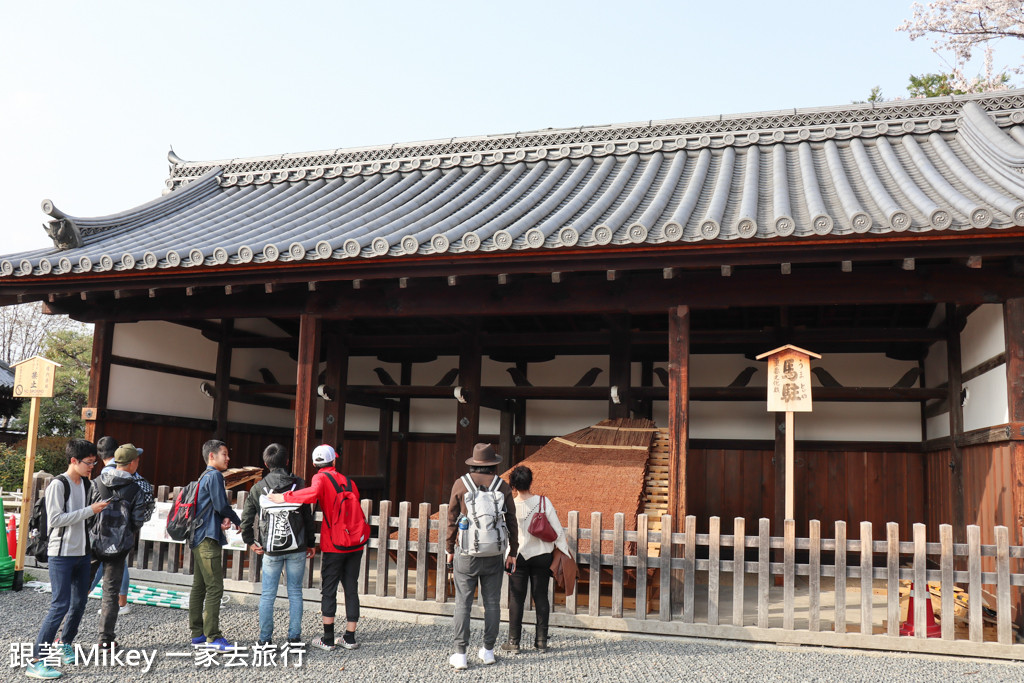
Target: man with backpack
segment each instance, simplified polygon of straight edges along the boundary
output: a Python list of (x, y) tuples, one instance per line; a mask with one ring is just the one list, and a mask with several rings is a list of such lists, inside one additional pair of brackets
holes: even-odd
[(94, 557), (104, 562), (99, 645), (105, 647), (114, 642), (114, 627), (120, 610), (119, 591), (125, 569), (127, 555), (136, 543), (139, 531), (152, 514), (155, 504), (150, 488), (144, 488), (136, 476), (141, 450), (129, 443), (117, 447), (114, 456), (114, 469), (104, 468), (90, 493), (90, 502), (106, 501), (110, 504), (96, 516), (89, 531), (90, 546)]
[(302, 583), (306, 561), (315, 555), (315, 527), (311, 507), (307, 504), (300, 505), (284, 503), (276, 505), (265, 499), (266, 494), (281, 493), (304, 488), (304, 481), (288, 470), (290, 463), (286, 447), (278, 443), (272, 443), (263, 452), (264, 465), (271, 471), (263, 479), (253, 486), (243, 506), (241, 532), (243, 540), (252, 551), (263, 556), (261, 595), (259, 607), (259, 645), (271, 644), (274, 626), (273, 612), (280, 576), (285, 570), (289, 609), (287, 643), (299, 643), (301, 638), (301, 622), (303, 610)]
[(359, 598), (357, 590), (358, 572), (364, 546), (368, 542), (370, 529), (359, 503), (359, 492), (354, 482), (336, 471), (334, 464), (337, 454), (330, 445), (320, 445), (313, 450), (312, 461), (319, 469), (312, 479), (310, 487), (281, 494), (275, 493), (267, 497), (274, 503), (319, 503), (323, 516), (320, 532), (322, 557), (321, 566), (321, 607), (324, 635), (314, 640), (312, 645), (325, 650), (332, 650), (336, 647), (334, 626), (337, 604), (337, 588), (340, 580), (345, 594), (346, 629), (340, 645), (347, 649), (356, 649), (355, 632), (359, 616)]
[(62, 663), (69, 664), (75, 660), (72, 643), (77, 633), (88, 597), (90, 574), (90, 559), (85, 522), (107, 507), (108, 503), (101, 501), (88, 504), (91, 473), (97, 462), (97, 452), (94, 443), (81, 439), (72, 439), (67, 442), (65, 453), (69, 463), (67, 471), (52, 480), (45, 492), (45, 507), (48, 543), (46, 552), (52, 593), (50, 607), (44, 619), (35, 643), (33, 654), (35, 658), (25, 670), (29, 678), (44, 679), (58, 678), (63, 674), (48, 665), (39, 657), (42, 646), (53, 643), (58, 629), (64, 620), (59, 650)]
[(473, 456), (465, 461), (471, 471), (454, 483), (450, 497), (445, 544), (448, 565), (452, 568), (456, 591), (454, 618), (456, 652), (448, 659), (451, 666), (459, 670), (468, 668), (466, 652), (469, 640), (471, 607), (478, 584), (485, 614), (483, 646), (477, 656), (487, 666), (495, 663), (494, 650), (500, 623), (501, 569), (511, 574), (515, 569), (515, 559), (518, 555), (518, 526), (514, 505), (509, 504), (513, 494), (509, 485), (496, 474), (496, 467), (502, 460), (490, 444), (479, 443), (474, 446)]
[(202, 447), (203, 460), (208, 466), (200, 477), (196, 490), (195, 517), (188, 540), (194, 554), (194, 573), (189, 605), (189, 617), (192, 646), (207, 647), (223, 652), (236, 649), (222, 634), (219, 623), (219, 615), (223, 593), (223, 546), (227, 543), (224, 531), (233, 525), (237, 528), (241, 521), (229, 504), (222, 472), (228, 468), (230, 458), (227, 445), (221, 440), (208, 440)]

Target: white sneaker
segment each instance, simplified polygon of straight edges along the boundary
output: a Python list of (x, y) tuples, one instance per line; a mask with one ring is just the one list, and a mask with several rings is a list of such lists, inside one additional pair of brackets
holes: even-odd
[(467, 657), (465, 653), (455, 653), (449, 658), (449, 662), (452, 667), (457, 670), (464, 670), (468, 668)]
[(479, 658), (483, 663), (485, 665), (491, 665), (495, 663), (495, 657), (493, 649), (489, 649), (481, 648), (478, 653)]
[(131, 611), (130, 604), (124, 604), (126, 605), (120, 607), (119, 610), (118, 615), (120, 616), (128, 614)]

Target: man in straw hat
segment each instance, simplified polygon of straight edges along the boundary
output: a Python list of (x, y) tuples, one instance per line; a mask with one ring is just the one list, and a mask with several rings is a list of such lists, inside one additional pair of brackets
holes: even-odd
[(471, 607), (478, 583), (485, 613), (484, 644), (477, 655), (486, 666), (495, 663), (494, 648), (498, 634), (500, 618), (501, 571), (513, 572), (518, 551), (518, 528), (514, 506), (508, 504), (513, 494), (508, 484), (496, 475), (496, 466), (503, 460), (488, 443), (475, 444), (472, 457), (466, 460), (470, 471), (454, 483), (450, 497), (445, 544), (448, 564), (453, 570), (456, 593), (454, 618), (456, 651), (448, 661), (456, 669), (466, 669)]

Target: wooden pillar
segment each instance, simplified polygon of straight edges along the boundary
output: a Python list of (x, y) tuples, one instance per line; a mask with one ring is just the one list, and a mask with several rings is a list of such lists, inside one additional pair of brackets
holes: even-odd
[(228, 425), (230, 396), (232, 351), (229, 338), (233, 335), (234, 319), (223, 319), (221, 327), (221, 338), (218, 343), (218, 349), (216, 365), (216, 378), (215, 382), (216, 390), (213, 407), (212, 418), (215, 423), (214, 439), (226, 440), (228, 435)]
[(395, 403), (389, 399), (379, 412), (378, 459), (377, 474), (384, 477), (382, 496), (389, 496), (391, 500), (395, 500), (398, 494), (395, 484), (391, 476), (391, 453), (393, 422)]
[[(345, 417), (347, 401), (347, 380), (349, 360), (348, 348), (343, 335), (333, 332), (323, 334), (327, 361), (324, 383), (331, 392), (332, 400), (324, 403), (322, 442), (333, 446), (342, 457), (342, 462), (338, 464), (343, 467), (346, 462), (344, 452), (345, 426)], [(309, 452), (298, 455), (309, 457)]]
[(300, 316), (297, 373), (297, 384), (295, 405), (294, 454), (293, 460), (295, 474), (309, 482), (314, 470), (309, 456), (316, 445), (317, 382), (319, 371), (321, 332), (321, 318), (305, 313)]
[(962, 378), (960, 333), (962, 328), (956, 304), (945, 304), (945, 313), (947, 332), (947, 358), (950, 452), (949, 466), (951, 473), (951, 507), (953, 516), (954, 542), (966, 543), (965, 501), (964, 488), (963, 457), (959, 442), (963, 434), (963, 412), (961, 402)]
[(615, 403), (610, 397), (609, 401), (609, 419), (630, 418), (631, 355), (630, 342), (630, 324), (628, 316), (616, 316), (611, 320), (610, 331), (609, 365), (610, 385), (617, 387), (619, 403)]
[(114, 330), (114, 322), (102, 321), (95, 324), (89, 377), (88, 398), (87, 408), (83, 411), (85, 420), (85, 439), (94, 442), (104, 434), (105, 427), (104, 418), (107, 402), (110, 372), (110, 361)]
[[(1024, 297), (1006, 300), (1003, 306), (1007, 388), (1009, 421), (1015, 429), (1011, 429), (1011, 474), (1012, 518), (1005, 521), (1011, 532), (1011, 544), (1018, 545), (1024, 544), (1024, 446), (1022, 426), (1024, 422)], [(1015, 597), (1018, 617), (1017, 626), (1024, 629), (1024, 591), (1017, 589)]]
[[(774, 420), (774, 452), (773, 456), (774, 486), (774, 501), (771, 531), (774, 535), (781, 536), (784, 528), (785, 512), (786, 470), (786, 412), (773, 412)], [(778, 548), (772, 553), (774, 562), (784, 562), (783, 548)], [(774, 577), (773, 586), (784, 586), (784, 576), (777, 573)]]
[[(398, 439), (395, 471), (394, 472), (396, 494), (395, 499), (401, 501), (408, 500), (407, 474), (408, 468), (409, 438), (411, 407), (411, 400), (407, 397), (403, 397), (398, 404), (399, 415), (398, 422)], [(402, 361), (400, 372), (400, 384), (409, 387), (412, 383), (412, 363), (408, 361)]]
[[(654, 362), (650, 359), (643, 359), (641, 362), (640, 387), (653, 387), (654, 370)], [(653, 417), (653, 401), (649, 399), (645, 399), (639, 404), (638, 411), (638, 417), (642, 417), (651, 420)]]
[[(527, 403), (525, 399), (519, 399), (515, 401), (514, 417), (513, 440), (513, 446), (515, 450), (515, 462), (519, 464), (526, 456), (526, 443), (525, 438), (527, 426), (527, 414), (526, 405)], [(528, 377), (528, 362), (520, 361), (515, 364), (524, 377)]]
[(514, 410), (515, 400), (507, 400), (504, 407), (500, 412), (498, 453), (502, 455), (507, 465), (511, 467), (517, 462), (514, 457), (513, 442), (514, 419), (515, 415)]
[(458, 404), (457, 417), (456, 440), (454, 451), (449, 453), (441, 481), (452, 481), (465, 471), (464, 461), (472, 456), (473, 448), (478, 439), (479, 431), (481, 370), (482, 362), (478, 329), (474, 328), (465, 334), (461, 348), (459, 366), (459, 382), (466, 402)]
[[(668, 511), (672, 516), (674, 532), (683, 532), (687, 510), (686, 483), (686, 467), (688, 440), (688, 403), (689, 383), (688, 370), (690, 339), (690, 311), (688, 306), (680, 306), (669, 309), (668, 390), (668, 411), (670, 444)], [(671, 587), (672, 600), (680, 605), (683, 593), (682, 571), (673, 571)]]

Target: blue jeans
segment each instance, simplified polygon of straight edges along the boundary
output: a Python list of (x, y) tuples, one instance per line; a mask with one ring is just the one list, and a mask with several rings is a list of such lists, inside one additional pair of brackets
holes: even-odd
[(77, 633), (88, 599), (90, 576), (90, 556), (85, 555), (74, 557), (50, 557), (48, 564), (52, 595), (50, 607), (44, 619), (35, 643), (34, 658), (40, 657), (40, 646), (54, 641), (59, 627), (67, 615), (62, 632), (62, 643), (71, 644)]
[(305, 551), (301, 550), (277, 556), (263, 555), (261, 597), (259, 607), (259, 641), (271, 641), (274, 628), (274, 605), (282, 569), (286, 572), (286, 582), (289, 605), (289, 624), (287, 637), (289, 641), (299, 641), (301, 634), (301, 623), (303, 610), (302, 591), (302, 583), (305, 567)]
[[(129, 573), (127, 565), (127, 555), (123, 562), (124, 566), (123, 579), (122, 577), (119, 594), (127, 596), (129, 589)], [(92, 580), (90, 588), (90, 593), (98, 585), (103, 577), (105, 563), (100, 562), (95, 570), (95, 574)]]

